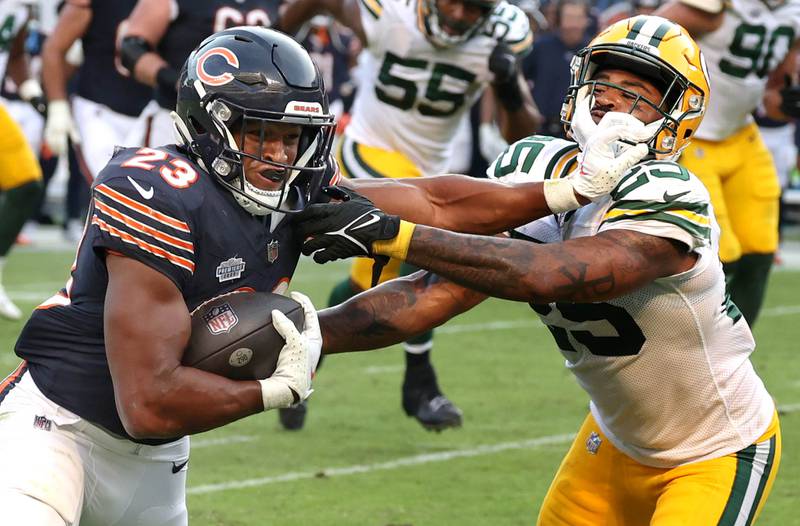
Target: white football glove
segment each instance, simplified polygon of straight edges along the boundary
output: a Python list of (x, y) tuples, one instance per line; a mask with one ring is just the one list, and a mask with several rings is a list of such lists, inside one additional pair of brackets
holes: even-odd
[[(642, 122), (628, 113), (608, 112), (603, 117), (592, 135), (587, 138), (586, 144), (579, 155), (577, 169), (564, 180), (545, 181), (544, 193), (548, 206), (555, 214), (581, 207), (574, 194), (576, 193), (594, 202), (611, 193), (625, 173), (648, 154), (648, 145), (644, 142), (651, 138), (652, 130), (648, 130)], [(619, 140), (623, 139), (636, 143), (632, 146)]]
[(80, 143), (80, 138), (78, 132), (71, 115), (69, 104), (66, 100), (53, 100), (48, 105), (47, 118), (45, 126), (44, 135), (45, 141), (55, 155), (63, 155), (67, 150), (67, 136), (75, 143)]
[(316, 310), (310, 300), (302, 293), (294, 292), (290, 296), (300, 303), (304, 310), (305, 324), (302, 334), (281, 311), (272, 310), (273, 325), (278, 333), (286, 340), (286, 344), (281, 350), (275, 372), (268, 379), (260, 380), (264, 410), (288, 407), (295, 403), (293, 395), (297, 394), (299, 401), (305, 400), (311, 393), (311, 378), (320, 357), (322, 341)]

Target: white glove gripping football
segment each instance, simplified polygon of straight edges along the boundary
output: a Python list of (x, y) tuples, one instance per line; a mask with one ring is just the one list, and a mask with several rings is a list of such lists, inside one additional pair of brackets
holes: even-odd
[[(597, 201), (612, 191), (626, 172), (647, 155), (649, 150), (646, 142), (651, 138), (652, 132), (645, 127), (644, 123), (628, 113), (609, 112), (604, 115), (593, 134), (587, 138), (578, 159), (578, 168), (565, 179), (545, 182), (544, 195), (551, 212), (558, 213), (581, 207), (574, 194), (574, 192), (593, 201)], [(631, 145), (618, 141), (624, 139), (637, 144)]]
[(44, 139), (52, 151), (56, 155), (63, 155), (67, 150), (67, 136), (75, 143), (80, 143), (80, 138), (78, 132), (71, 115), (69, 104), (67, 101), (63, 100), (53, 100), (48, 105), (47, 118), (44, 133)]
[(268, 379), (260, 380), (264, 410), (290, 407), (295, 401), (293, 395), (297, 394), (299, 401), (305, 400), (311, 393), (311, 377), (319, 358), (322, 342), (316, 311), (310, 300), (302, 294), (293, 293), (292, 297), (302, 305), (305, 317), (305, 327), (303, 333), (299, 332), (292, 322), (281, 312), (277, 310), (272, 311), (273, 327), (287, 341), (279, 355), (276, 370)]

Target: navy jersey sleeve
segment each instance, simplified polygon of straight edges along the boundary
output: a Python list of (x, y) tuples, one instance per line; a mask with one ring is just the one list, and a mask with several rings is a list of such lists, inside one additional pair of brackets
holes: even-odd
[(166, 275), (182, 290), (194, 273), (195, 265), (195, 238), (182, 198), (182, 192), (164, 184), (157, 172), (126, 166), (123, 158), (121, 163), (112, 161), (100, 174), (93, 188), (89, 229), (93, 229), (93, 248), (110, 250), (135, 259)]

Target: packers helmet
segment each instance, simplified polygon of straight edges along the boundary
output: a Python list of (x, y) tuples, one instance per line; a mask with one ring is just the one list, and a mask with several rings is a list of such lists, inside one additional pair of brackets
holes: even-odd
[[(441, 48), (454, 46), (467, 41), (483, 29), (499, 0), (458, 0), (466, 4), (479, 8), (483, 14), (473, 23), (468, 25), (460, 21), (449, 21), (440, 11), (437, 0), (418, 0), (418, 24), (426, 38), (434, 45)], [(444, 29), (445, 25), (452, 27), (458, 34), (450, 34)]]
[[(662, 118), (645, 125), (654, 132), (648, 144), (652, 155), (660, 159), (674, 158), (686, 147), (702, 121), (709, 97), (709, 81), (705, 61), (697, 44), (681, 26), (661, 17), (642, 15), (620, 21), (608, 27), (576, 54), (571, 63), (571, 82), (561, 112), (561, 119), (567, 131), (580, 143), (588, 119), (590, 128), (594, 125), (589, 113), (594, 103), (594, 90), (596, 85), (606, 85), (632, 95), (637, 104), (646, 104), (656, 109)], [(592, 79), (603, 68), (623, 69), (639, 75), (653, 83), (662, 93), (661, 101), (651, 101), (628, 88)]]

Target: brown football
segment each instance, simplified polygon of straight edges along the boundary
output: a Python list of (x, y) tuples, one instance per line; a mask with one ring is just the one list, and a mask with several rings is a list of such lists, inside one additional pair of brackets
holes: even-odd
[(283, 312), (301, 332), (304, 324), (304, 315), (301, 305), (293, 299), (278, 294), (258, 292), (235, 292), (209, 300), (192, 312), (192, 331), (189, 344), (182, 359), (182, 364), (238, 380), (253, 380), (268, 378), (275, 370), (279, 353), (286, 342), (273, 327), (271, 311), (275, 309)]

